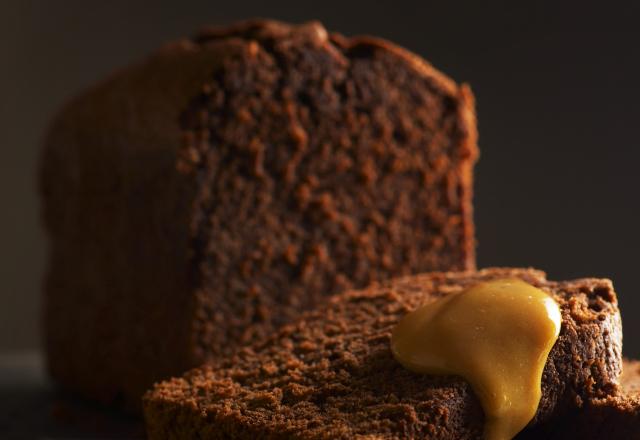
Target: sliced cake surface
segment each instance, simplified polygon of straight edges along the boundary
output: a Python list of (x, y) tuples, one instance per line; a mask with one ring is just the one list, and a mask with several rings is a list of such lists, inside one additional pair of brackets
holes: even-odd
[(415, 55), (380, 39), (330, 34), (317, 22), (294, 26), (272, 21), (257, 20), (205, 31), (195, 38), (170, 44), (151, 57), (108, 78), (70, 102), (56, 118), (45, 144), (40, 177), (44, 218), (51, 244), (46, 284), (44, 329), (49, 368), (54, 378), (68, 388), (103, 401), (123, 400), (134, 405), (153, 382), (173, 375), (263, 338), (329, 294), (396, 276), (432, 270), (466, 270), (474, 268), (474, 239), (471, 206), (472, 170), (477, 154), (473, 99), (468, 86), (456, 84)]
[(398, 320), (417, 307), (442, 296), (453, 294), (479, 282), (493, 279), (517, 277), (549, 293), (560, 305), (562, 316), (560, 335), (549, 356), (542, 378), (542, 398), (532, 426), (567, 412), (594, 397), (605, 397), (614, 393), (621, 369), (621, 329), (616, 297), (609, 280), (587, 279), (563, 282), (546, 281), (544, 273), (530, 269), (487, 269), (478, 272), (425, 274), (396, 280), (334, 297), (326, 304), (306, 314), (297, 322), (284, 327), (265, 343), (248, 348), (217, 365), (192, 370), (184, 376), (159, 383), (145, 396), (145, 418), (150, 439), (219, 438), (393, 438), (474, 439), (481, 437), (484, 420), (483, 412), (469, 385), (460, 377), (417, 374), (404, 369), (392, 356), (389, 345), (391, 332)]

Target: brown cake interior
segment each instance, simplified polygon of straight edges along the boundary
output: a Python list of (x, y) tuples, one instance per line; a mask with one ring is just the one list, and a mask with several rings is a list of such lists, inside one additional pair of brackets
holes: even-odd
[(472, 98), (467, 88), (459, 88), (419, 59), (381, 40), (362, 38), (350, 39), (328, 34), (317, 22), (295, 28), (274, 23), (248, 22), (229, 29), (203, 32), (197, 40), (203, 47), (240, 39), (250, 48), (242, 57), (229, 57), (183, 115), (182, 124), (188, 138), (181, 165), (196, 172), (202, 188), (197, 197), (194, 224), (193, 266), (199, 285), (196, 328), (198, 348), (205, 354), (228, 352), (229, 340), (247, 343), (259, 339), (330, 294), (388, 278), (428, 270), (460, 270), (473, 268), (475, 263), (470, 197), (471, 167), (476, 156), (475, 133), (471, 123)]

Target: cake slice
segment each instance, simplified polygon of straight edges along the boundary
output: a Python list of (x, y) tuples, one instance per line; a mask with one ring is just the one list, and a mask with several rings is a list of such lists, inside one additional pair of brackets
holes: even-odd
[(467, 270), (475, 267), (472, 210), (472, 170), (477, 154), (473, 99), (468, 86), (454, 83), (419, 57), (383, 40), (365, 37), (349, 38), (329, 33), (316, 21), (298, 26), (259, 20), (205, 31), (195, 38), (172, 43), (142, 62), (117, 73), (70, 102), (56, 118), (45, 144), (40, 177), (44, 218), (51, 246), (45, 290), (44, 331), (49, 370), (54, 378), (69, 389), (106, 402), (122, 399), (132, 407), (153, 382), (184, 371), (261, 339), (332, 293), (396, 276), (433, 270)]
[(575, 411), (571, 414), (548, 423), (531, 433), (526, 439), (546, 438), (550, 440), (561, 439), (598, 440), (602, 439), (613, 440), (640, 440), (640, 361), (634, 360), (624, 360), (623, 365), (623, 372), (620, 379), (620, 388), (615, 395), (591, 400), (585, 403), (584, 408)]
[(546, 281), (544, 273), (530, 269), (487, 269), (477, 272), (426, 274), (403, 278), (331, 298), (326, 304), (306, 314), (295, 323), (285, 326), (267, 342), (246, 349), (217, 365), (195, 369), (183, 376), (157, 384), (144, 398), (145, 417), (149, 439), (282, 438), (406, 438), (473, 439), (481, 437), (484, 420), (483, 412), (469, 385), (462, 378), (451, 376), (434, 376), (412, 373), (397, 362), (390, 351), (390, 334), (398, 320), (419, 306), (442, 296), (453, 294), (482, 281), (504, 278), (519, 278), (549, 293), (560, 306), (562, 317), (560, 334), (548, 358), (542, 378), (542, 397), (532, 426), (566, 413), (588, 399), (607, 397), (615, 392), (621, 368), (621, 329), (616, 297), (610, 281), (594, 279), (560, 282)]

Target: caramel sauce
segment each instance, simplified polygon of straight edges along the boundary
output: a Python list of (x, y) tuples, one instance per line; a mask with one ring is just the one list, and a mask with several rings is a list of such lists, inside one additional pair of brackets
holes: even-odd
[(451, 295), (422, 306), (404, 317), (397, 325), (392, 334), (391, 348), (396, 360), (413, 372), (440, 375), (459, 375), (470, 383), (483, 408), (485, 415), (484, 437), (488, 440), (510, 440), (529, 423), (536, 413), (541, 396), (541, 378), (548, 355), (559, 334), (561, 323), (561, 314), (558, 305), (547, 293), (518, 279), (499, 279), (478, 284), (458, 294)]

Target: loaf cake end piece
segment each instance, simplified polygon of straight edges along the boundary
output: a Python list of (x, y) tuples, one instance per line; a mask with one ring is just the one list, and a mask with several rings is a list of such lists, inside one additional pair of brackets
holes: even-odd
[(45, 290), (44, 327), (49, 369), (56, 380), (68, 388), (102, 401), (138, 405), (141, 394), (154, 382), (217, 358), (265, 337), (332, 293), (401, 275), (434, 270), (466, 270), (474, 267), (474, 241), (472, 211), (472, 170), (477, 154), (473, 99), (468, 86), (454, 83), (419, 57), (386, 41), (365, 37), (348, 38), (327, 32), (318, 22), (295, 25), (257, 19), (224, 28), (208, 29), (194, 38), (170, 44), (146, 60), (117, 73), (73, 99), (56, 118), (45, 144), (40, 176), (44, 220), (51, 245)]

